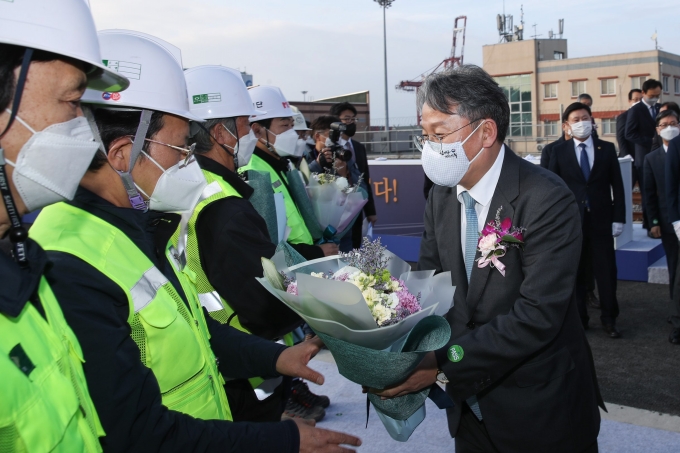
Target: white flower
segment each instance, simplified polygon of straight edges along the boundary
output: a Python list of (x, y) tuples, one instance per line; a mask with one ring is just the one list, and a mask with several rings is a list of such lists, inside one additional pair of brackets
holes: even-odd
[(392, 294), (387, 295), (387, 299), (386, 304), (389, 308), (393, 310), (396, 309), (396, 308), (399, 303), (399, 299), (397, 295), (394, 293), (390, 293)]
[(377, 304), (370, 309), (374, 318), (379, 325), (392, 318), (392, 312), (386, 307), (381, 304)]
[(490, 253), (496, 249), (498, 236), (494, 232), (493, 234), (489, 234), (483, 237), (479, 242), (478, 248), (480, 249), (482, 256), (486, 256)]
[(311, 274), (309, 274), (313, 277), (322, 278), (324, 278), (324, 273), (320, 272), (311, 272)]
[(337, 177), (337, 179), (335, 181), (335, 185), (336, 185), (338, 189), (342, 190), (346, 189), (349, 185), (348, 180), (344, 177)]
[(380, 299), (380, 294), (373, 288), (370, 287), (362, 291), (362, 294), (364, 298), (369, 306), (370, 307), (375, 305), (379, 305)]
[(394, 280), (390, 280), (389, 286), (389, 290), (390, 290), (393, 292), (397, 292), (401, 290), (402, 289), (400, 284), (398, 281)]

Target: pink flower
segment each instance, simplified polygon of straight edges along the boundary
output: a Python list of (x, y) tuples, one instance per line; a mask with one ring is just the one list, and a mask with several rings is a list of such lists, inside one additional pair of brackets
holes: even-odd
[(286, 291), (289, 294), (295, 295), (297, 296), (298, 295), (298, 291), (297, 282), (295, 281), (293, 282), (291, 282)]
[(512, 226), (512, 220), (508, 217), (506, 217), (501, 223), (501, 225), (502, 235), (508, 233)]
[(478, 244), (478, 247), (483, 256), (485, 256), (489, 253), (496, 249), (497, 244), (500, 237), (494, 233), (484, 236), (482, 236)]

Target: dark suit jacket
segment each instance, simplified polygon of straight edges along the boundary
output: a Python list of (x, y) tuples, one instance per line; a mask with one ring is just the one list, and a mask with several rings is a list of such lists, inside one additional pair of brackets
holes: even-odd
[(634, 160), (635, 156), (635, 152), (634, 143), (633, 143), (627, 139), (625, 134), (626, 130), (626, 126), (628, 111), (625, 111), (616, 117), (616, 136), (619, 149), (619, 157), (624, 157), (630, 155)]
[(666, 154), (665, 169), (665, 177), (667, 209), (668, 219), (671, 224), (676, 221), (680, 220), (680, 136), (669, 142), (668, 150)]
[[(446, 316), (452, 328), (451, 340), (446, 347), (436, 352), (438, 364), (450, 381), (445, 389), (457, 405), (447, 411), (450, 434), (455, 436), (459, 428), (461, 406), (466, 399), (476, 394), (489, 435), (500, 451), (510, 453), (570, 453), (583, 450), (597, 440), (600, 423), (598, 403), (602, 404), (590, 351), (572, 294), (575, 283), (581, 247), (581, 230), (573, 195), (558, 177), (536, 165), (523, 160), (506, 147), (501, 174), (491, 202), (487, 223), (493, 219), (497, 210), (502, 207), (501, 218), (510, 217), (514, 226), (526, 227), (524, 250), (512, 248), (501, 260), (506, 266), (506, 277), (491, 267), (478, 268), (475, 264), (468, 284), (461, 247), (461, 211), (455, 188), (434, 186), (428, 199), (424, 220), (425, 226), (421, 244), (419, 268), (452, 273), (452, 283), (456, 286), (454, 305)], [(447, 360), (447, 350), (454, 344), (463, 348), (463, 359), (456, 363)]]
[[(625, 134), (626, 139), (634, 143), (635, 152), (634, 158), (636, 167), (642, 168), (644, 163), (644, 159), (651, 150), (654, 136), (656, 135), (656, 129), (655, 118), (651, 115), (647, 105), (642, 101), (629, 109), (627, 114)], [(655, 115), (658, 113), (659, 105), (654, 105)]]
[(644, 187), (646, 202), (647, 215), (651, 226), (660, 226), (663, 234), (675, 234), (673, 228), (668, 219), (665, 174), (665, 169), (666, 153), (663, 147), (660, 147), (651, 152), (645, 159), (644, 168)]
[(623, 182), (619, 164), (614, 145), (602, 140), (594, 139), (594, 161), (588, 182), (584, 177), (576, 157), (573, 140), (569, 140), (555, 147), (553, 151), (549, 169), (562, 178), (575, 196), (582, 219), (586, 208), (586, 199), (589, 203), (592, 222), (593, 233), (600, 235), (611, 235), (613, 222), (625, 223), (625, 198)]
[(542, 167), (548, 169), (552, 152), (555, 145), (565, 142), (565, 136), (563, 132), (561, 136), (555, 141), (548, 144), (543, 148), (541, 156), (540, 165)]
[(357, 166), (360, 172), (364, 175), (363, 178), (366, 182), (369, 189), (368, 192), (368, 203), (363, 207), (363, 212), (366, 217), (376, 214), (373, 192), (370, 181), (370, 174), (366, 149), (364, 145), (351, 137), (351, 143), (353, 147)]

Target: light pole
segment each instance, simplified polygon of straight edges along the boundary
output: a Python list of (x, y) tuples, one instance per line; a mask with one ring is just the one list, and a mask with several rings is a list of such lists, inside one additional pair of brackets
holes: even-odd
[(301, 91), (301, 92), (303, 95), (303, 102), (306, 102), (306, 93), (307, 95), (308, 91)]
[(384, 44), (384, 68), (385, 90), (385, 129), (387, 137), (388, 153), (391, 149), (389, 123), (388, 96), (387, 60), (386, 33), (386, 9), (392, 5), (395, 0), (373, 0), (376, 2), (383, 8), (383, 22)]

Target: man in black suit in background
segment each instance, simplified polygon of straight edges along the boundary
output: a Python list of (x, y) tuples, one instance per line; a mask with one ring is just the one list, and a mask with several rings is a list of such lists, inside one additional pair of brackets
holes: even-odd
[(600, 297), (601, 311), (601, 320), (605, 333), (612, 338), (619, 338), (620, 334), (616, 327), (616, 319), (620, 313), (616, 296), (617, 282), (617, 271), (613, 238), (621, 234), (625, 220), (625, 201), (622, 177), (614, 144), (591, 137), (592, 127), (592, 118), (590, 108), (579, 102), (568, 105), (563, 114), (563, 127), (567, 136), (571, 138), (554, 149), (550, 163), (550, 169), (564, 180), (575, 196), (582, 220), (583, 242), (576, 293), (579, 310), (584, 327), (588, 326), (588, 317), (585, 298), (587, 282), (585, 269), (591, 262)]
[(642, 88), (643, 96), (642, 101), (630, 108), (627, 114), (626, 123), (625, 138), (634, 144), (635, 151), (634, 160), (634, 165), (636, 169), (638, 180), (638, 184), (641, 190), (642, 197), (643, 225), (644, 229), (649, 229), (648, 219), (646, 213), (646, 202), (643, 189), (644, 185), (644, 176), (643, 167), (645, 157), (651, 152), (652, 148), (653, 140), (656, 134), (656, 116), (659, 110), (658, 100), (662, 90), (662, 85), (658, 80), (652, 79), (648, 79), (643, 83)]
[[(362, 187), (368, 191), (368, 201), (363, 210), (363, 215), (359, 215), (351, 231), (352, 247), (357, 248), (361, 245), (362, 237), (362, 225), (364, 216), (373, 226), (377, 221), (377, 216), (374, 201), (373, 193), (370, 181), (370, 175), (366, 149), (364, 145), (353, 138), (356, 132), (357, 110), (350, 102), (342, 102), (333, 105), (330, 110), (331, 115), (339, 117), (342, 122), (347, 126), (346, 132), (342, 134), (342, 138), (347, 141), (346, 145), (352, 152), (353, 158), (349, 163), (350, 167), (355, 166), (354, 172), (350, 169), (353, 179), (363, 174), (363, 180)], [(341, 246), (342, 251), (347, 252), (351, 250)], [(357, 182), (353, 180), (352, 184)]]
[[(627, 117), (630, 110), (627, 110), (618, 115), (616, 119), (616, 135), (619, 151), (619, 157), (624, 157), (628, 155), (634, 160), (635, 155), (634, 143), (628, 140), (625, 136)], [(631, 89), (628, 94), (628, 99), (629, 109), (634, 105), (641, 101), (643, 95), (641, 89)], [(633, 179), (632, 185), (634, 186), (637, 181), (636, 171), (633, 165), (632, 175)]]
[[(665, 164), (665, 177), (668, 219), (671, 223), (676, 235), (680, 240), (680, 136), (669, 141)], [(673, 295), (673, 310), (671, 318), (673, 329), (669, 337), (669, 341), (674, 344), (680, 344), (680, 277), (676, 277)], [(680, 275), (677, 270), (675, 275)]]
[[(386, 397), (410, 393), (443, 381), (456, 406), (447, 410), (448, 424), (457, 453), (487, 452), (522, 453), (573, 453), (596, 452), (600, 420), (598, 402), (602, 405), (589, 347), (573, 296), (581, 238), (578, 208), (570, 191), (557, 176), (521, 158), (503, 144), (509, 121), (509, 104), (498, 84), (478, 66), (466, 65), (427, 77), (417, 94), (425, 135), (419, 138), (424, 170), (435, 184), (427, 200), (418, 269), (451, 272), (452, 284), (456, 286), (453, 307), (446, 316), (453, 332), (446, 347), (428, 354), (406, 382), (383, 391), (370, 390)], [(504, 275), (497, 267), (479, 266), (478, 238), (483, 227), (499, 213), (500, 219), (508, 218), (513, 226), (525, 228), (522, 249), (510, 247), (502, 258)]]
[(679, 135), (678, 123), (680, 117), (674, 110), (666, 110), (659, 113), (656, 120), (657, 130), (663, 141), (662, 146), (655, 149), (646, 157), (644, 165), (644, 189), (647, 202), (647, 214), (650, 225), (650, 235), (655, 238), (661, 238), (667, 259), (669, 278), (670, 297), (673, 299), (675, 277), (678, 260), (678, 239), (668, 216), (667, 206), (665, 176), (666, 154), (668, 150), (669, 141)]

